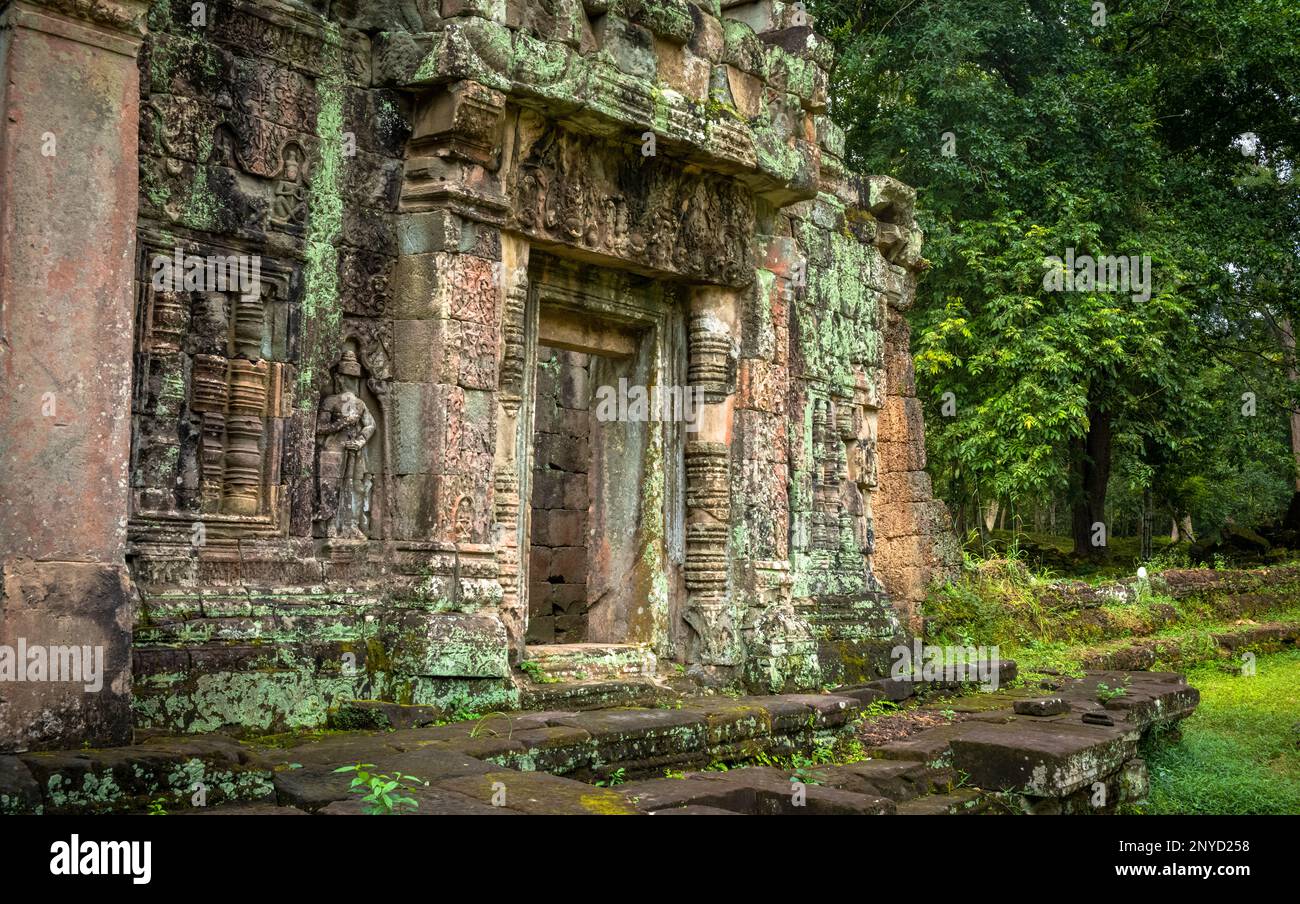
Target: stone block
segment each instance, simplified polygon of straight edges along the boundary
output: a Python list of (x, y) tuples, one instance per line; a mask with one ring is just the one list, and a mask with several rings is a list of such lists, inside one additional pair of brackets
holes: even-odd
[(698, 56), (688, 48), (657, 38), (655, 48), (659, 81), (665, 87), (677, 91), (690, 100), (703, 101), (708, 97), (712, 65), (708, 59)]
[(131, 736), (131, 652), (132, 630), (129, 579), (124, 567), (72, 562), (37, 562), (12, 557), (4, 562), (0, 577), (0, 644), (11, 650), (13, 673), (0, 688), (0, 751), (31, 750), (126, 743)]
[(553, 548), (549, 570), (548, 579), (562, 579), (565, 584), (585, 584), (587, 573), (587, 551), (585, 547), (577, 546), (575, 547), (559, 547)]
[(395, 610), (381, 616), (380, 638), (389, 654), (393, 671), (400, 675), (462, 678), (507, 677), (510, 673), (507, 657), (508, 643), (504, 625), (496, 614), (434, 613), (416, 610)]
[(562, 472), (545, 468), (534, 471), (532, 485), (532, 498), (531, 503), (534, 509), (549, 510), (563, 509), (565, 479), (569, 476)]
[(724, 35), (721, 20), (697, 6), (692, 4), (691, 11), (695, 26), (687, 46), (697, 56), (712, 63), (720, 63), (724, 50)]
[(545, 519), (533, 525), (533, 542), (552, 547), (585, 546), (586, 540), (586, 519), (584, 513), (565, 511), (551, 511)]
[(725, 78), (733, 106), (742, 117), (749, 119), (757, 117), (764, 109), (765, 85), (758, 76), (729, 64), (725, 68)]
[(560, 373), (559, 396), (560, 404), (565, 408), (580, 411), (588, 410), (591, 398), (591, 391), (589, 383), (589, 374), (586, 367), (563, 365)]
[(652, 82), (656, 80), (656, 62), (654, 50), (654, 36), (650, 30), (610, 12), (598, 19), (593, 26), (593, 33), (600, 50), (608, 55), (615, 66), (621, 71), (629, 75)]

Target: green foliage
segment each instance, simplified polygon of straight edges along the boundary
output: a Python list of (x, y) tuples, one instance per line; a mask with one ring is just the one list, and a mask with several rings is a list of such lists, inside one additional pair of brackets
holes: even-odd
[[(1298, 401), (1283, 329), (1300, 314), (1300, 197), (1292, 170), (1300, 137), (1300, 10), (1291, 0), (1138, 0), (1110, 5), (1105, 25), (1096, 23), (1090, 0), (939, 0), (935, 2), (810, 0), (809, 8), (837, 48), (832, 112), (846, 131), (849, 163), (860, 171), (892, 174), (918, 189), (918, 216), (932, 266), (920, 283), (913, 321), (918, 388), (927, 408), (927, 443), (937, 486), (965, 528), (978, 524), (978, 507), (994, 499), (1035, 515), (1045, 502), (1061, 502), (1065, 525), (1080, 496), (1085, 438), (1109, 424), (1103, 444), (1113, 463), (1107, 520), (1134, 522), (1146, 491), (1167, 519), (1191, 515), (1199, 531), (1274, 517), (1287, 502), (1294, 473), (1286, 422)], [(1152, 296), (1134, 299), (1132, 291), (1047, 291), (1044, 259), (1065, 256), (1068, 248), (1080, 255), (1147, 255), (1152, 261)], [(1242, 416), (1243, 392), (1256, 393), (1258, 415)], [(944, 393), (955, 395), (956, 416), (943, 414)], [(1241, 137), (1249, 132), (1257, 143), (1244, 155)]]
[(1103, 703), (1117, 698), (1123, 696), (1127, 693), (1127, 686), (1128, 680), (1126, 676), (1123, 686), (1112, 687), (1104, 682), (1099, 682), (1096, 688), (1096, 694), (1098, 701)]
[(607, 778), (594, 782), (597, 787), (614, 787), (626, 783), (626, 771), (624, 767), (619, 767), (609, 774)]
[(333, 773), (354, 773), (348, 790), (361, 796), (366, 815), (395, 815), (408, 810), (412, 811), (418, 808), (418, 801), (408, 794), (420, 786), (427, 786), (428, 782), (414, 776), (397, 773), (391, 776), (383, 773), (375, 773), (368, 771), (375, 768), (374, 764), (358, 764), (336, 768)]
[(518, 668), (528, 676), (533, 682), (543, 684), (554, 683), (558, 683), (562, 680), (552, 676), (545, 672), (539, 663), (533, 660), (524, 660), (519, 663)]

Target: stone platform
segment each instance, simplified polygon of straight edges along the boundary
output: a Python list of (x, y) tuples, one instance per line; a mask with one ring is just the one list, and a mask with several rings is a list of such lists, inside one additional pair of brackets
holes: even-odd
[[(1170, 725), (1194, 711), (1199, 695), (1177, 674), (1105, 672), (1064, 680), (1044, 698), (1042, 688), (969, 695), (943, 705), (961, 708), (957, 721), (869, 751), (872, 758), (847, 764), (788, 768), (744, 764), (785, 761), (852, 734), (866, 693), (693, 698), (659, 706), (492, 714), (481, 719), (439, 726), (294, 737), (287, 741), (239, 742), (219, 736), (155, 738), (130, 747), (0, 756), (0, 813), (139, 813), (161, 797), (169, 810), (198, 814), (345, 814), (362, 812), (337, 766), (370, 762), (379, 772), (412, 774), (429, 783), (413, 793), (420, 815), (485, 814), (934, 814), (1109, 811), (1145, 792), (1145, 766), (1136, 754), (1142, 734), (1157, 725)], [(200, 789), (206, 805), (189, 806)]]

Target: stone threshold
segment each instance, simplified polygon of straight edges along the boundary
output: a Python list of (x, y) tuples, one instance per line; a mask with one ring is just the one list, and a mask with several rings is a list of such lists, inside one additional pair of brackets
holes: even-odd
[[(1045, 699), (1040, 690), (1008, 692), (957, 721), (878, 748), (863, 762), (790, 770), (761, 765), (711, 772), (706, 766), (788, 757), (850, 733), (863, 705), (855, 696), (828, 694), (693, 698), (669, 706), (491, 714), (476, 721), (401, 730), (336, 733), (294, 740), (284, 747), (214, 736), (152, 739), (131, 747), (0, 756), (0, 813), (140, 812), (160, 797), (184, 813), (360, 814), (362, 810), (337, 766), (372, 762), (377, 771), (418, 776), (430, 783), (414, 792), (419, 814), (847, 814), (1025, 812), (1081, 812), (1100, 782), (1106, 789), (1106, 812), (1142, 793), (1146, 770), (1136, 756), (1138, 740), (1153, 726), (1173, 724), (1193, 711), (1199, 696), (1178, 674), (1105, 672), (1066, 680)], [(188, 808), (197, 786), (204, 788), (206, 807)], [(1098, 694), (1121, 686), (1125, 692), (1101, 702)], [(684, 772), (682, 778), (660, 778), (666, 770)]]

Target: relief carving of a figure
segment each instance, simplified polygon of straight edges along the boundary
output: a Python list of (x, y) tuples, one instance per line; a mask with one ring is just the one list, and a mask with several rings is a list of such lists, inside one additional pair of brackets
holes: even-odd
[(316, 520), (326, 537), (366, 540), (370, 527), (370, 508), (375, 473), (369, 462), (366, 448), (377, 429), (377, 423), (360, 395), (361, 367), (354, 351), (346, 347), (335, 370), (335, 392), (323, 400), (317, 423), (317, 497)]

